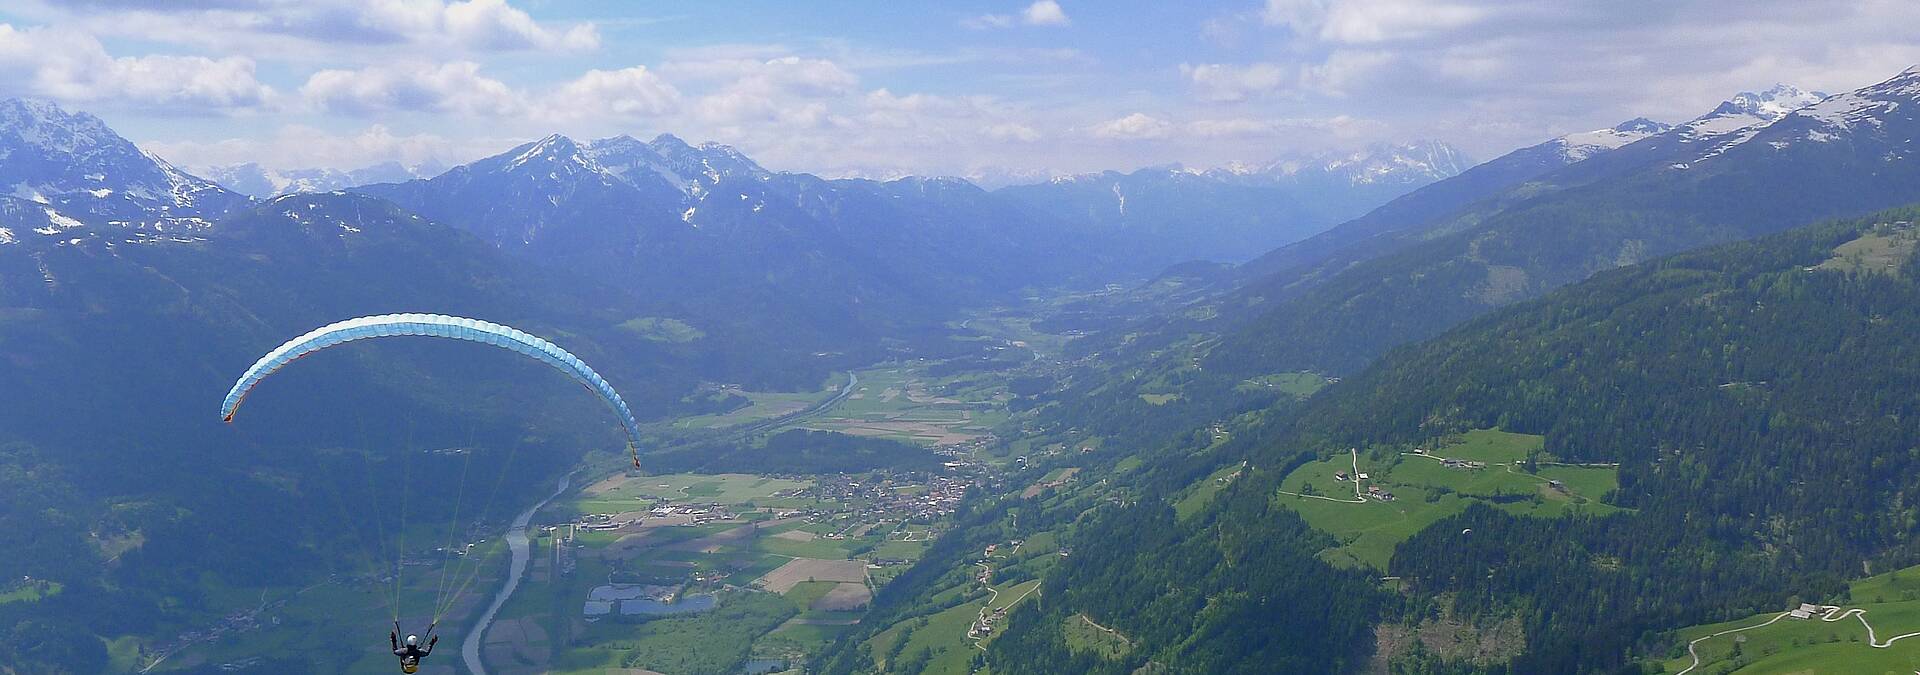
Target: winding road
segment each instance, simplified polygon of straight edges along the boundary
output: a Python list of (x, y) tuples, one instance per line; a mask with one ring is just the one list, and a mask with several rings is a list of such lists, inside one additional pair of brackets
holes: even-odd
[(511, 524), (506, 536), (511, 555), (510, 569), (503, 586), (494, 597), (491, 603), (467, 635), (462, 646), (462, 658), (469, 671), (474, 675), (486, 675), (480, 654), (483, 636), (498, 612), (516, 589), (528, 565), (530, 557), (530, 543), (526, 533), (532, 515), (562, 493), (570, 486), (571, 474), (561, 479), (555, 491), (517, 516)]
[[(1868, 633), (1868, 644), (1873, 648), (1880, 649), (1889, 648), (1895, 641), (1920, 636), (1920, 632), (1908, 633), (1891, 637), (1882, 642), (1878, 638), (1874, 629), (1865, 617), (1866, 610), (1861, 608), (1846, 609), (1838, 606), (1827, 605), (1818, 608), (1824, 612), (1818, 619), (1824, 622), (1832, 622), (1841, 621), (1849, 617), (1856, 617)], [(1687, 646), (1692, 664), (1675, 675), (1686, 675), (1701, 666), (1700, 657), (1695, 648), (1698, 643), (1716, 637), (1760, 628), (1771, 625), (1791, 615), (1791, 611), (1780, 613), (1768, 621), (1750, 626), (1722, 631), (1691, 640)]]

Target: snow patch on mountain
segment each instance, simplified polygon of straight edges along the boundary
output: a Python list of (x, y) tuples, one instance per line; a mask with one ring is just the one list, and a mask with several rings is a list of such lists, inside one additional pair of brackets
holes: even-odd
[(1778, 84), (1762, 93), (1742, 92), (1707, 114), (1682, 126), (1683, 142), (1701, 142), (1707, 145), (1692, 162), (1677, 163), (1674, 168), (1685, 169), (1698, 162), (1716, 157), (1753, 139), (1764, 130), (1798, 110), (1817, 104), (1829, 96), (1820, 92), (1810, 92), (1788, 85)]
[[(1877, 127), (1883, 124), (1882, 120), (1899, 110), (1904, 105), (1920, 105), (1920, 66), (1907, 69), (1892, 79), (1861, 89), (1836, 95), (1795, 112), (1796, 116), (1817, 121), (1829, 131), (1843, 131), (1864, 125)], [(1822, 132), (1816, 128), (1808, 131), (1808, 140), (1831, 140), (1832, 134), (1823, 133), (1822, 139), (1814, 139), (1813, 134)]]
[(1562, 156), (1569, 163), (1581, 161), (1600, 153), (1616, 149), (1648, 137), (1671, 130), (1670, 125), (1643, 118), (1634, 118), (1614, 127), (1566, 135), (1555, 140)]
[(1806, 91), (1790, 85), (1778, 84), (1762, 92), (1741, 92), (1705, 115), (1681, 125), (1694, 138), (1706, 138), (1776, 121), (1793, 111), (1813, 104), (1828, 96), (1824, 93)]

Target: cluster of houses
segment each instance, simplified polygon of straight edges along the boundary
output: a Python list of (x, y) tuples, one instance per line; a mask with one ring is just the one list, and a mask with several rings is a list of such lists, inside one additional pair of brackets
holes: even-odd
[(584, 514), (574, 526), (581, 530), (592, 532), (599, 531), (615, 531), (631, 526), (644, 524), (648, 518), (664, 519), (679, 517), (683, 522), (673, 524), (690, 525), (699, 525), (713, 522), (733, 520), (739, 516), (718, 503), (675, 503), (659, 499), (656, 506), (642, 514), (635, 512), (619, 514)]
[(1449, 458), (1444, 458), (1440, 460), (1444, 466), (1450, 468), (1466, 470), (1475, 470), (1484, 469), (1486, 465), (1484, 462)]
[(836, 504), (834, 508), (809, 510), (809, 519), (816, 521), (850, 518), (859, 522), (874, 523), (936, 520), (953, 512), (973, 484), (971, 480), (935, 474), (918, 481), (910, 472), (872, 475), (848, 475), (819, 478), (814, 487), (780, 492), (773, 496), (785, 498), (812, 498)]
[(738, 516), (717, 503), (691, 504), (677, 504), (663, 501), (648, 512), (648, 517), (665, 518), (676, 516), (687, 516), (689, 525), (698, 525), (718, 521), (733, 520)]
[(1008, 609), (1003, 607), (989, 612), (984, 612), (978, 616), (970, 628), (968, 634), (968, 638), (978, 640), (986, 637), (991, 633), (994, 624), (1005, 617)]

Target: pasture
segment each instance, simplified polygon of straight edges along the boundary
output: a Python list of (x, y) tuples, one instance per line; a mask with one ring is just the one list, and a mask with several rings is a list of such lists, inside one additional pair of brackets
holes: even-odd
[[(1608, 467), (1542, 466), (1536, 474), (1522, 471), (1522, 462), (1541, 447), (1542, 437), (1491, 430), (1478, 430), (1444, 439), (1424, 454), (1398, 453), (1384, 448), (1359, 452), (1357, 473), (1353, 455), (1344, 451), (1300, 467), (1284, 477), (1276, 502), (1299, 513), (1312, 526), (1333, 535), (1341, 544), (1320, 554), (1336, 565), (1361, 565), (1384, 571), (1397, 545), (1441, 519), (1462, 512), (1475, 500), (1518, 515), (1552, 518), (1578, 512), (1602, 515), (1619, 510), (1599, 500), (1617, 486), (1617, 470)], [(1198, 483), (1175, 508), (1178, 516), (1189, 517), (1203, 507), (1208, 483), (1218, 483), (1217, 475)], [(1393, 498), (1387, 501), (1366, 492), (1375, 486)], [(1369, 474), (1358, 486), (1362, 496), (1356, 498), (1356, 473)]]

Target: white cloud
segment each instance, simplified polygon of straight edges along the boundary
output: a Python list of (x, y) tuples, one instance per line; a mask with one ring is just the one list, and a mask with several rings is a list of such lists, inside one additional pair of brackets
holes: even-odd
[(1007, 14), (988, 14), (965, 17), (960, 20), (960, 26), (967, 28), (977, 30), (1011, 28), (1017, 23), (1033, 26), (1063, 26), (1070, 25), (1070, 19), (1056, 0), (1037, 0), (1019, 12), (1018, 17)]
[(1280, 65), (1271, 63), (1256, 63), (1243, 66), (1220, 64), (1180, 65), (1181, 73), (1190, 80), (1203, 97), (1209, 100), (1223, 102), (1242, 101), (1252, 96), (1274, 92), (1289, 84), (1292, 79), (1287, 69)]
[(232, 111), (263, 107), (273, 96), (273, 91), (255, 79), (255, 64), (247, 58), (158, 55), (131, 57), (114, 57), (90, 35), (52, 28), (15, 29), (12, 25), (0, 23), (0, 88), (73, 103), (109, 102), (163, 107), (184, 112)]
[(482, 116), (515, 114), (524, 108), (521, 96), (505, 84), (480, 74), (478, 64), (466, 60), (443, 64), (407, 63), (369, 67), (356, 70), (322, 70), (311, 75), (300, 90), (302, 98), (316, 109), (328, 112), (359, 114), (398, 110), (456, 113)]
[(1331, 0), (1267, 0), (1260, 16), (1263, 22), (1271, 26), (1283, 27), (1299, 35), (1311, 35), (1317, 33), (1325, 18), (1326, 13)]
[(1337, 137), (1348, 138), (1370, 133), (1382, 133), (1386, 131), (1385, 126), (1375, 121), (1357, 119), (1346, 115), (1340, 115), (1328, 118), (1283, 118), (1277, 119), (1240, 117), (1196, 120), (1185, 125), (1186, 134), (1196, 138), (1238, 138), (1275, 137), (1303, 131), (1314, 131), (1330, 133)]
[[(404, 2), (389, 1), (374, 3), (374, 7), (389, 8), (399, 7), (401, 11), (392, 13), (417, 19), (413, 24), (404, 28), (414, 33), (435, 36), (443, 34), (462, 46), (485, 49), (505, 49), (590, 50), (599, 47), (598, 31), (592, 23), (577, 24), (563, 29), (547, 28), (534, 21), (526, 12), (510, 7), (502, 0), (473, 0), (443, 4), (436, 2), (422, 3), (416, 0)], [(405, 9), (425, 5), (428, 9), (423, 17)]]
[(1014, 19), (1011, 15), (997, 14), (985, 14), (987, 15), (972, 16), (961, 19), (960, 24), (966, 28), (978, 30), (997, 28), (1007, 28), (1014, 25)]
[(1010, 122), (988, 126), (982, 132), (989, 138), (1004, 141), (1017, 141), (1029, 143), (1040, 140), (1042, 136), (1038, 131), (1024, 124)]
[(1438, 0), (1347, 0), (1333, 5), (1325, 16), (1321, 31), (1323, 37), (1334, 41), (1356, 44), (1415, 39), (1438, 33), (1469, 27), (1493, 15), (1492, 8), (1467, 3)]
[[(312, 58), (315, 54), (352, 61), (371, 61), (408, 51), (416, 59), (420, 48), (473, 52), (526, 50), (572, 52), (598, 49), (601, 40), (594, 23), (548, 24), (534, 20), (528, 13), (499, 0), (233, 0), (229, 2), (201, 3), (164, 0), (157, 2), (48, 2), (45, 14), (97, 35), (123, 36), (143, 40), (207, 46), (259, 54), (276, 52), (283, 58)], [(348, 48), (336, 51), (312, 52), (314, 45)]]
[(1038, 0), (1027, 7), (1022, 13), (1022, 21), (1028, 25), (1045, 26), (1064, 26), (1069, 24), (1070, 20), (1056, 0)]
[(1121, 140), (1165, 139), (1173, 130), (1173, 125), (1167, 121), (1142, 113), (1137, 112), (1127, 116), (1107, 121), (1093, 126), (1090, 131), (1091, 135), (1097, 138)]
[(831, 61), (788, 56), (764, 61), (738, 60), (719, 62), (662, 65), (662, 70), (692, 73), (708, 77), (726, 77), (731, 79), (716, 91), (701, 98), (697, 105), (707, 121), (718, 124), (777, 123), (790, 126), (817, 127), (830, 121), (823, 100), (843, 96), (854, 91), (859, 79)]
[(1413, 39), (1470, 26), (1495, 15), (1494, 9), (1489, 4), (1446, 0), (1267, 0), (1260, 16), (1267, 25), (1285, 28), (1296, 35), (1314, 37), (1333, 42), (1353, 44)]
[(1311, 65), (1303, 69), (1300, 86), (1321, 93), (1336, 96), (1345, 96), (1388, 70), (1399, 60), (1392, 52), (1365, 50), (1339, 50), (1320, 63)]
[(183, 166), (210, 167), (255, 162), (269, 168), (284, 170), (319, 168), (354, 169), (394, 160), (409, 166), (427, 165), (444, 166), (468, 162), (512, 146), (518, 140), (465, 137), (456, 139), (433, 134), (396, 134), (386, 126), (375, 124), (356, 132), (338, 134), (303, 125), (286, 125), (265, 137), (235, 138), (204, 142), (188, 140), (140, 142), (142, 147)]
[(681, 97), (677, 89), (643, 65), (613, 71), (591, 70), (578, 78), (559, 87), (547, 102), (551, 116), (560, 117), (606, 114), (625, 117), (662, 115), (677, 108)]

